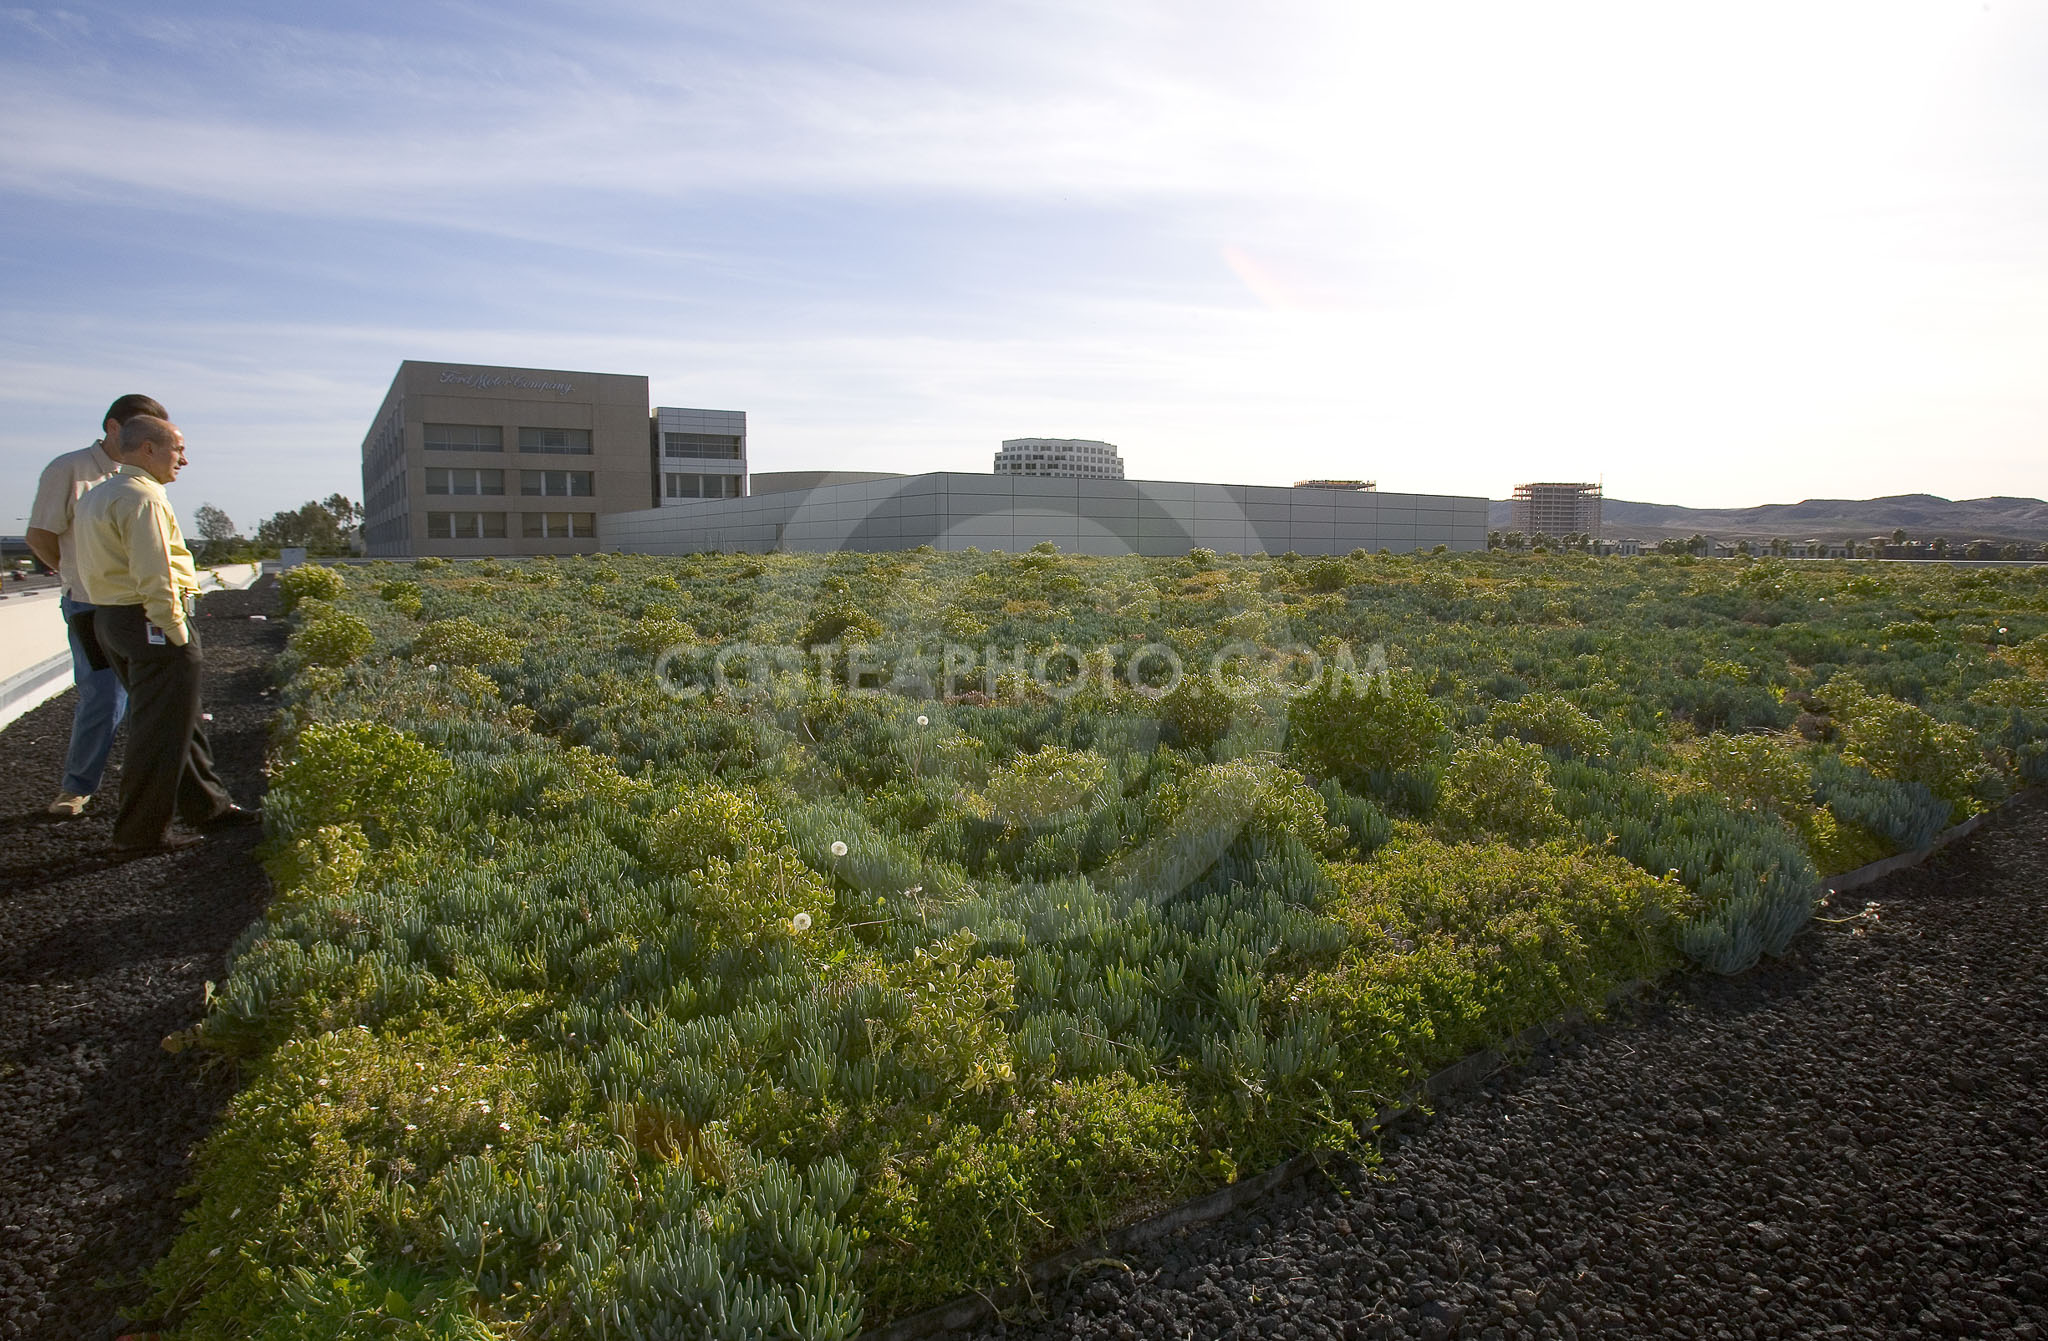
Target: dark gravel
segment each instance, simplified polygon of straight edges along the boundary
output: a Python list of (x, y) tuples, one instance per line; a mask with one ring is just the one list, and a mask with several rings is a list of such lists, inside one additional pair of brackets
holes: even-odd
[(1686, 1337), (2048, 1337), (2048, 1143), (2043, 1137), (2048, 1070), (2048, 801), (2028, 797), (1928, 864), (1837, 900), (1828, 917), (1880, 903), (1877, 924), (1816, 926), (1784, 961), (1736, 979), (1690, 978), (1625, 1025), (1606, 1025), (1540, 1051), (1527, 1066), (1393, 1137), (1378, 1169), (1308, 1177), (1253, 1208), (1082, 1273), (1044, 1300), (1044, 1313), (984, 1327), (981, 1338)]
[[(165, 1251), (178, 1226), (177, 1190), (188, 1176), (189, 1158), (233, 1092), (232, 1075), (161, 1047), (164, 1037), (199, 1021), (205, 981), (222, 978), (227, 949), (268, 898), (267, 880), (250, 856), (258, 831), (233, 830), (180, 853), (120, 863), (107, 856), (120, 756), (85, 817), (58, 822), (42, 814), (59, 785), (74, 697), (68, 692), (0, 731), (0, 763), (13, 800), (0, 810), (0, 1233), (0, 1338), (106, 1338), (118, 1335), (117, 1310), (143, 1301), (137, 1278)], [(252, 591), (212, 593), (200, 605), (210, 735), (220, 774), (243, 805), (261, 801), (265, 741), (274, 699), (266, 694), (270, 664), (283, 643), (273, 582)]]

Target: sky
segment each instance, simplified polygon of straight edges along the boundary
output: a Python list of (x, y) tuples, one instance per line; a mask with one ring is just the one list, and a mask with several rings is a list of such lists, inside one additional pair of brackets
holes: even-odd
[(1118, 443), (1132, 477), (1278, 484), (1309, 477), (1375, 478), (1383, 489), (1504, 497), (1518, 481), (1598, 479), (1612, 497), (1709, 507), (1904, 493), (2048, 496), (2048, 2), (1576, 3), (1147, 0), (1077, 3), (367, 3), (320, 7), (190, 0), (175, 7), (85, 3), (0, 9), (0, 527), (18, 535), (43, 462), (89, 441), (113, 396), (139, 390), (166, 402), (191, 447), (173, 498), (185, 516), (210, 501), (242, 525), (335, 490), (360, 498), (360, 441), (401, 359), (647, 374), (654, 404), (747, 410), (754, 469), (985, 470), (1005, 437), (1082, 436)]

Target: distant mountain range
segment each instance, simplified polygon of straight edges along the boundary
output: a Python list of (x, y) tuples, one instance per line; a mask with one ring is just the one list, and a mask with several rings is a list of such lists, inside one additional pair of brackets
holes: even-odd
[[(1862, 500), (1811, 499), (1796, 503), (1728, 509), (1706, 509), (1605, 498), (1602, 530), (1605, 538), (1655, 540), (1701, 535), (1716, 540), (1865, 541), (1903, 529), (1909, 540), (1928, 542), (1940, 536), (1955, 545), (1975, 540), (2048, 542), (2048, 502), (2035, 498), (1994, 497), (1954, 501), (1929, 494), (1910, 494)], [(1512, 530), (1512, 503), (1496, 499), (1489, 504), (1489, 528)]]

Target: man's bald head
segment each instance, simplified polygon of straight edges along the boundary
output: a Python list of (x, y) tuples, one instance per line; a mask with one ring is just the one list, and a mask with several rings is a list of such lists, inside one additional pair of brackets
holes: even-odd
[(122, 424), (120, 436), (120, 452), (123, 457), (131, 457), (150, 446), (175, 446), (178, 440), (177, 429), (165, 419), (146, 414), (133, 417)]
[(181, 432), (166, 419), (144, 415), (129, 420), (122, 426), (119, 456), (125, 463), (142, 469), (164, 485), (172, 482), (185, 462), (184, 440)]

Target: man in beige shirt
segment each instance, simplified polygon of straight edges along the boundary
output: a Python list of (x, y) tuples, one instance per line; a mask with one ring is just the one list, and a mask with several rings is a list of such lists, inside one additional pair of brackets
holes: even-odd
[(197, 573), (164, 489), (187, 463), (182, 434), (164, 419), (139, 415), (122, 426), (119, 470), (80, 499), (74, 520), (73, 558), (78, 578), (95, 609), (95, 635), (129, 695), (129, 727), (113, 841), (118, 853), (137, 854), (187, 846), (197, 838), (166, 835), (174, 814), (190, 826), (207, 829), (256, 821), (259, 816), (234, 804), (214, 772), (209, 745), (201, 727), (201, 654), (193, 619), (198, 593)]
[(103, 439), (83, 449), (58, 456), (41, 473), (25, 537), (32, 552), (60, 578), (59, 611), (66, 622), (77, 696), (64, 775), (57, 798), (48, 806), (49, 813), (71, 819), (82, 812), (102, 780), (113, 737), (126, 709), (126, 694), (94, 635), (92, 609), (76, 579), (70, 555), (70, 536), (77, 499), (116, 470), (121, 425), (140, 415), (168, 418), (163, 406), (152, 398), (131, 394), (116, 399), (103, 417)]

